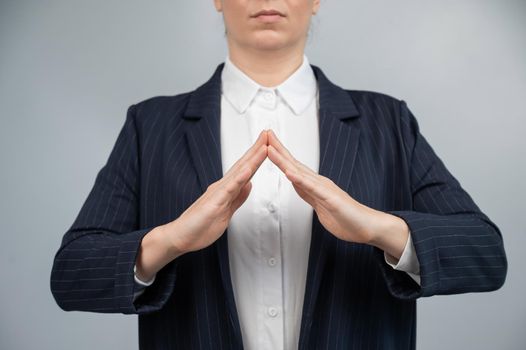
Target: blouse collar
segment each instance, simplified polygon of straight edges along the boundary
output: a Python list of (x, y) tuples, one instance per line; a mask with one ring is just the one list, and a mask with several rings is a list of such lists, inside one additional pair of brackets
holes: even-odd
[(295, 71), (283, 82), (279, 85), (274, 87), (264, 87), (260, 85), (238, 68), (230, 59), (227, 55), (221, 77), (222, 81), (222, 93), (239, 113), (244, 113), (255, 97), (259, 89), (266, 90), (275, 90), (290, 107), (295, 115), (300, 115), (309, 106), (317, 91), (317, 81), (313, 71), (305, 54), (304, 53), (302, 63), (299, 68)]

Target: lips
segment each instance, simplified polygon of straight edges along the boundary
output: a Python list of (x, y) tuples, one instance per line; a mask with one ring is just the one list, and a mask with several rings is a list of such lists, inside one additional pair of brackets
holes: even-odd
[(251, 16), (251, 17), (266, 16), (278, 15), (283, 17), (286, 16), (282, 13), (276, 10), (272, 9), (268, 10), (262, 10)]

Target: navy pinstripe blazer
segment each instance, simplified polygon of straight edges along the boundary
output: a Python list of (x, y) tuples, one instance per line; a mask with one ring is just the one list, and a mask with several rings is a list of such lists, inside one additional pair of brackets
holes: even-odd
[[(372, 246), (339, 240), (325, 229), (314, 214), (299, 349), (414, 349), (416, 337), (416, 299), (426, 296), (497, 290), (505, 282), (507, 263), (500, 229), (483, 213), (448, 170), (420, 132), (417, 121), (404, 101), (378, 92), (345, 90), (329, 81), (319, 67), (312, 65), (319, 87), (320, 174), (329, 178), (361, 203), (403, 218), (409, 226), (420, 266), (421, 287), (404, 272), (395, 270), (385, 263), (382, 251)], [(61, 309), (107, 313), (138, 314), (140, 349), (242, 349), (242, 340), (229, 271), (227, 238), (228, 230), (213, 244), (201, 250), (182, 255), (159, 271), (155, 282), (133, 303), (134, 281), (133, 268), (142, 237), (155, 227), (175, 219), (205, 191), (208, 185), (222, 177), (220, 141), (220, 109), (221, 63), (208, 81), (193, 91), (172, 96), (156, 96), (129, 107), (125, 121), (106, 163), (97, 174), (94, 184), (75, 221), (65, 234), (54, 259), (50, 279), (50, 289)]]

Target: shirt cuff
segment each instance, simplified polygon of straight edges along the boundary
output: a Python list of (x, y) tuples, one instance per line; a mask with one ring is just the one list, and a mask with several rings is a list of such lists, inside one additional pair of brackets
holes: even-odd
[(143, 286), (149, 286), (155, 281), (156, 275), (155, 275), (148, 281), (143, 281), (138, 278), (136, 274), (136, 265), (134, 265), (134, 270), (133, 268), (134, 274), (134, 278), (137, 283)]
[(389, 254), (385, 252), (384, 253), (385, 262), (395, 269), (406, 272), (416, 282), (420, 285), (420, 269), (418, 260), (412, 240), (411, 234), (409, 234), (404, 250), (399, 260)]

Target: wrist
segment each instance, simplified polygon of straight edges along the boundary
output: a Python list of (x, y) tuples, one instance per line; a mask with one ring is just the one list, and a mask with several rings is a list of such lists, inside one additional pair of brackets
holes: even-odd
[(179, 227), (180, 223), (178, 218), (164, 225), (160, 226), (160, 230), (161, 234), (165, 241), (165, 245), (173, 259), (174, 259), (181, 255), (186, 253), (187, 249), (185, 243), (180, 239), (181, 233)]
[(381, 212), (381, 215), (377, 221), (377, 227), (371, 233), (369, 244), (374, 246), (382, 250), (391, 256), (397, 259), (400, 258), (408, 239), (409, 235), (409, 228), (407, 224), (403, 219), (389, 213)]

